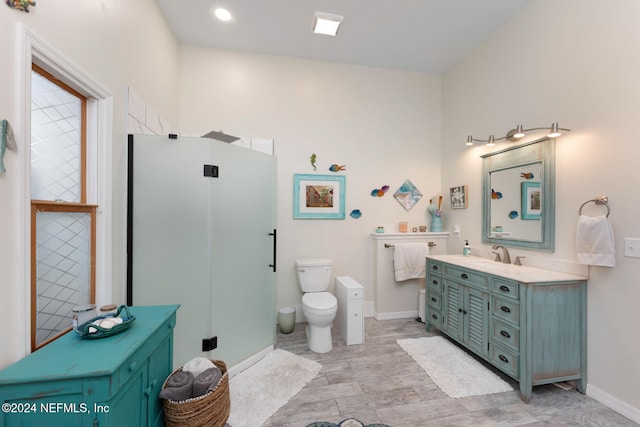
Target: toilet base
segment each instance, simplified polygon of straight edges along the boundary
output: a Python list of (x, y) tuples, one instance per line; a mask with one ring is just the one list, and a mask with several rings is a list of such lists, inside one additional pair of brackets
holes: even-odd
[(326, 353), (332, 350), (333, 344), (332, 346), (331, 325), (323, 327), (319, 327), (315, 326), (307, 325), (305, 329), (309, 349), (315, 353)]

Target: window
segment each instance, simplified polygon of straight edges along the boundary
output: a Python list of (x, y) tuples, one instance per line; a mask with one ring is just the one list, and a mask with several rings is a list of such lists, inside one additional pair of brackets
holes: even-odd
[(31, 166), (30, 170), (31, 204), (31, 347), (33, 351), (69, 331), (72, 324), (72, 309), (76, 306), (95, 302), (96, 288), (96, 205), (87, 202), (87, 97), (64, 83), (42, 68), (33, 63), (31, 79)]

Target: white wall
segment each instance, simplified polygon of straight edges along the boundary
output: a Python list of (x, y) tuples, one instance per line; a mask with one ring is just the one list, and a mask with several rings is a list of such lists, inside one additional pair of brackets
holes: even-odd
[[(573, 131), (557, 141), (556, 224), (556, 251), (548, 257), (575, 260), (575, 232), (578, 210), (581, 204), (597, 195), (609, 196), (617, 252), (615, 268), (591, 267), (588, 291), (588, 393), (612, 405), (621, 412), (640, 422), (640, 394), (636, 391), (640, 377), (640, 341), (638, 333), (640, 322), (640, 259), (623, 257), (623, 237), (640, 237), (640, 192), (635, 175), (640, 152), (636, 136), (640, 97), (640, 3), (635, 0), (537, 0), (528, 3), (517, 17), (496, 32), (489, 41), (448, 72), (443, 79), (443, 189), (453, 185), (469, 184), (470, 208), (454, 212), (454, 222), (461, 224), (463, 238), (478, 246), (481, 239), (481, 163), (480, 154), (489, 151), (483, 147), (468, 149), (463, 145), (468, 134), (484, 138), (493, 133), (499, 136), (520, 123), (527, 127), (550, 125), (554, 120)], [(453, 239), (448, 246), (454, 253), (461, 250), (461, 241)]]
[[(278, 159), (278, 211), (277, 215), (278, 243), (277, 305), (300, 305), (300, 296), (294, 270), (295, 259), (325, 257), (334, 260), (333, 276), (350, 275), (365, 287), (365, 301), (372, 301), (373, 243), (370, 235), (379, 224), (390, 231), (397, 231), (397, 222), (408, 221), (410, 227), (428, 224), (426, 209), (429, 197), (440, 190), (440, 78), (428, 75), (202, 48), (194, 46), (181, 46), (180, 128), (183, 133), (201, 135), (212, 130), (223, 130), (231, 135), (275, 138), (275, 154)], [(317, 174), (333, 174), (327, 169), (333, 162), (346, 165), (346, 220), (292, 220), (293, 175), (297, 173), (314, 173), (309, 160), (311, 153), (317, 153)], [(408, 213), (391, 195), (409, 178), (424, 194), (424, 198)], [(383, 198), (373, 198), (370, 192), (386, 184), (392, 187)], [(360, 209), (364, 214), (357, 220), (347, 216), (354, 209)]]
[[(125, 96), (127, 86), (135, 87), (137, 92), (153, 105), (161, 115), (177, 124), (178, 45), (153, 1), (98, 0), (84, 1), (59, 0), (55, 2), (38, 2), (36, 7), (32, 7), (29, 14), (10, 9), (3, 4), (0, 14), (0, 55), (2, 62), (0, 85), (0, 117), (15, 125), (25, 119), (18, 116), (16, 97), (17, 63), (16, 23), (20, 22), (57, 52), (81, 69), (110, 92), (113, 97), (113, 144), (111, 148), (114, 169), (107, 174), (113, 177), (113, 205), (100, 207), (112, 211), (113, 225), (113, 276), (107, 286), (113, 286), (113, 303), (124, 303), (125, 179), (126, 175)], [(24, 252), (19, 249), (25, 247), (23, 227), (28, 224), (22, 208), (27, 197), (25, 185), (25, 157), (29, 149), (22, 134), (16, 133), (18, 151), (10, 151), (5, 156), (6, 175), (0, 175), (0, 289), (2, 305), (0, 312), (0, 324), (5, 325), (0, 331), (0, 368), (24, 356), (26, 350), (23, 325), (27, 288)]]

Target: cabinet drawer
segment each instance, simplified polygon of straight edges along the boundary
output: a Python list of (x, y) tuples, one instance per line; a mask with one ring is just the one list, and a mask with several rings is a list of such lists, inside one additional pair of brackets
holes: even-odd
[(448, 265), (445, 265), (445, 274), (450, 277), (455, 279), (458, 283), (465, 284), (471, 284), (480, 287), (484, 289), (488, 289), (488, 276), (485, 274), (474, 272), (469, 270)]
[(519, 352), (519, 330), (517, 327), (501, 322), (496, 319), (491, 320), (492, 328), (491, 326), (492, 334), (492, 342), (502, 345), (518, 354)]
[(493, 307), (492, 311), (495, 316), (513, 323), (514, 324), (519, 325), (520, 312), (519, 305), (519, 301), (510, 300), (494, 296), (493, 297)]
[(435, 292), (430, 290), (427, 297), (427, 302), (431, 308), (438, 310), (442, 310), (442, 297), (440, 293), (439, 292)]
[(442, 284), (443, 281), (441, 277), (437, 275), (432, 274), (428, 274), (428, 280), (427, 278), (429, 291), (433, 290), (435, 291), (442, 292), (443, 287)]
[(117, 388), (121, 387), (126, 384), (129, 379), (138, 373), (137, 371), (143, 366), (145, 365), (146, 361), (144, 355), (136, 354), (127, 360), (118, 370), (117, 374), (114, 379), (115, 381), (117, 378)]
[(519, 299), (519, 286), (517, 283), (505, 281), (498, 280), (494, 280), (492, 283), (492, 290), (495, 294), (515, 299)]
[(442, 328), (443, 322), (442, 314), (440, 310), (436, 310), (431, 308), (428, 309), (427, 319), (428, 323), (440, 329)]
[(362, 289), (347, 289), (347, 298), (349, 299), (353, 299), (357, 300), (359, 299), (363, 299), (364, 295), (364, 290)]
[(443, 267), (441, 262), (430, 259), (428, 259), (427, 262), (427, 270), (431, 272), (436, 273), (442, 274), (443, 272)]
[(347, 312), (347, 316), (349, 320), (354, 319), (362, 319), (363, 317), (363, 304), (356, 301), (356, 302), (348, 304)]
[(496, 345), (492, 345), (491, 358), (492, 364), (512, 376), (513, 378), (518, 379), (519, 377), (519, 357), (512, 352), (500, 346)]

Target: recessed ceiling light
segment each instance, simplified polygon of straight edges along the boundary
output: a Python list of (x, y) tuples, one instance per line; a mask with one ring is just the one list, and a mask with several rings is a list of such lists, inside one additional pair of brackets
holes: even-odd
[(322, 34), (326, 35), (335, 36), (342, 21), (344, 17), (339, 15), (332, 14), (321, 12), (315, 12), (314, 19), (312, 27), (312, 31), (317, 34)]
[(232, 17), (229, 11), (223, 8), (217, 8), (214, 10), (214, 14), (219, 20), (223, 21), (227, 21), (231, 20)]

